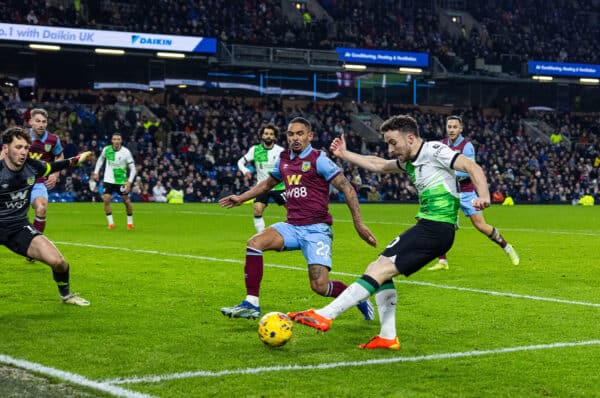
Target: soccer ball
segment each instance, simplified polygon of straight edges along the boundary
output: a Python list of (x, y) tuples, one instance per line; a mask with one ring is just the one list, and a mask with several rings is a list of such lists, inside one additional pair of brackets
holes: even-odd
[(292, 330), (293, 326), (291, 319), (286, 314), (279, 312), (270, 312), (265, 315), (259, 320), (258, 327), (258, 334), (261, 341), (268, 346), (277, 347), (282, 346), (288, 342), (292, 336)]

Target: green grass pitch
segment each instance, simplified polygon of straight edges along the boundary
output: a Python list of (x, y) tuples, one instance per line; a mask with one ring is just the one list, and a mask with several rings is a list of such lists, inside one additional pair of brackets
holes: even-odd
[[(93, 396), (229, 397), (600, 397), (600, 207), (542, 206), (493, 207), (485, 211), (486, 220), (497, 227), (521, 254), (521, 265), (514, 267), (501, 249), (471, 227), (469, 220), (461, 216), (448, 271), (429, 272), (425, 268), (409, 278), (398, 277), (397, 328), (402, 347), (399, 352), (357, 350), (357, 346), (379, 333), (379, 322), (366, 322), (354, 308), (337, 319), (325, 335), (296, 324), (291, 342), (275, 350), (258, 341), (256, 321), (222, 317), (219, 308), (236, 304), (244, 298), (243, 267), (246, 240), (254, 233), (251, 205), (227, 210), (215, 204), (134, 204), (136, 230), (127, 231), (123, 204), (114, 204), (115, 230), (108, 231), (101, 204), (49, 204), (47, 233), (71, 264), (72, 289), (91, 301), (91, 307), (77, 308), (61, 304), (48, 266), (31, 263), (1, 247), (0, 265), (0, 365), (22, 360), (19, 366), (57, 381), (66, 382)], [(378, 248), (370, 247), (355, 234), (346, 205), (331, 205), (334, 218), (333, 277), (350, 284), (394, 237), (414, 223), (415, 205), (362, 205), (363, 218), (378, 239)], [(291, 311), (323, 306), (331, 300), (311, 293), (303, 257), (297, 252), (265, 252), (265, 269), (261, 292), (261, 311)], [(270, 205), (265, 214), (268, 225), (284, 219), (284, 209)]]

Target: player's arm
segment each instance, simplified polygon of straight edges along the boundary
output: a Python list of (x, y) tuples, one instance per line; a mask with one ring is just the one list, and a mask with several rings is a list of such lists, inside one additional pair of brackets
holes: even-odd
[[(58, 180), (59, 174), (58, 172), (54, 172), (48, 176), (46, 181), (45, 184), (48, 190), (52, 189), (55, 187), (56, 183)], [(57, 161), (64, 160), (64, 155), (62, 152), (58, 155), (56, 155), (54, 161)]]
[(244, 174), (246, 178), (251, 179), (252, 175), (250, 171), (246, 166), (246, 164), (254, 159), (254, 146), (252, 146), (246, 154), (241, 157), (240, 158), (237, 163), (238, 170), (239, 170)]
[(401, 171), (397, 164), (396, 160), (389, 160), (371, 155), (361, 155), (347, 150), (345, 139), (343, 133), (341, 136), (334, 139), (331, 144), (330, 149), (335, 156), (358, 166), (369, 171), (380, 173), (397, 173)]
[(91, 156), (93, 152), (87, 151), (74, 157), (49, 163), (38, 161), (41, 165), (41, 166), (36, 172), (37, 177), (46, 177), (52, 173), (63, 170), (69, 168), (74, 168), (79, 166)]
[[(474, 147), (471, 142), (468, 142), (464, 147), (462, 153), (465, 157), (475, 162), (475, 151)], [(458, 179), (461, 180), (466, 179), (470, 177), (469, 174), (459, 171), (457, 171), (456, 174)]]
[(363, 223), (358, 200), (356, 192), (353, 187), (343, 174), (339, 173), (331, 180), (331, 184), (339, 191), (343, 193), (345, 201), (350, 211), (355, 229), (361, 238), (370, 245), (374, 247), (377, 245), (376, 239), (367, 226)]
[(452, 168), (456, 170), (468, 173), (475, 188), (478, 194), (477, 198), (473, 200), (473, 206), (478, 210), (482, 210), (490, 206), (490, 198), (489, 189), (485, 175), (482, 168), (477, 163), (461, 154), (458, 154), (452, 164)]
[(99, 176), (99, 172), (105, 160), (105, 149), (103, 149), (100, 154), (96, 162), (94, 170), (91, 176), (91, 178), (97, 181), (98, 181)]
[(133, 183), (135, 179), (137, 173), (133, 157), (132, 157), (131, 153), (129, 153), (127, 162), (129, 163), (127, 165), (129, 170), (129, 174), (127, 182), (125, 185), (125, 189), (124, 194), (128, 194), (130, 191)]
[(259, 195), (269, 191), (276, 185), (280, 182), (272, 176), (269, 176), (268, 178), (260, 182), (249, 190), (240, 195), (231, 195), (223, 198), (219, 200), (219, 205), (222, 207), (231, 208), (240, 205), (248, 200), (252, 199)]

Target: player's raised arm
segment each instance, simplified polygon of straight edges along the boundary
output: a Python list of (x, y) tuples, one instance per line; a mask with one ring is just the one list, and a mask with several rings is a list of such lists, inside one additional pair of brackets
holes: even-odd
[(354, 226), (360, 237), (371, 246), (376, 247), (377, 243), (376, 239), (367, 226), (363, 223), (358, 200), (356, 192), (344, 175), (341, 173), (331, 180), (331, 184), (338, 190), (344, 194), (345, 201), (351, 213)]
[(252, 199), (261, 194), (269, 191), (280, 182), (271, 176), (268, 177), (268, 178), (260, 182), (253, 187), (249, 190), (240, 195), (231, 195), (220, 199), (218, 204), (222, 207), (229, 208), (235, 207), (240, 205), (248, 200)]
[(349, 162), (369, 171), (380, 173), (396, 173), (401, 171), (398, 166), (396, 160), (388, 160), (372, 155), (361, 155), (347, 150), (344, 134), (339, 137), (336, 137), (332, 142), (330, 146), (330, 150), (336, 157)]

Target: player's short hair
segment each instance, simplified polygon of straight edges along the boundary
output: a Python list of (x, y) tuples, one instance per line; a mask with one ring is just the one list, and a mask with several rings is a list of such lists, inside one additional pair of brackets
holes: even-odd
[(260, 136), (262, 137), (263, 132), (264, 134), (265, 129), (269, 129), (274, 131), (276, 137), (279, 136), (280, 130), (275, 124), (271, 123), (267, 123), (267, 124), (262, 126), (260, 130)]
[(396, 130), (402, 133), (410, 133), (416, 136), (416, 137), (420, 137), (419, 132), (418, 124), (416, 120), (412, 117), (408, 115), (396, 115), (398, 116), (393, 116), (388, 119), (381, 125), (380, 130), (382, 134), (388, 131), (394, 131)]
[(308, 129), (308, 131), (312, 131), (312, 126), (310, 122), (306, 119), (302, 117), (295, 117), (289, 122), (290, 124), (295, 123), (299, 123), (305, 125)]
[(20, 127), (11, 127), (7, 129), (2, 133), (2, 143), (7, 145), (13, 142), (14, 138), (20, 138), (26, 140), (27, 144), (31, 144), (32, 140), (30, 134)]
[(461, 127), (463, 125), (463, 121), (461, 116), (457, 115), (450, 115), (446, 117), (446, 123), (451, 120), (456, 120), (460, 123)]
[(122, 136), (121, 132), (116, 131), (112, 133), (111, 136), (111, 137), (116, 135), (122, 138)]
[(30, 119), (32, 119), (37, 115), (41, 115), (48, 119), (48, 113), (45, 109), (39, 108), (35, 108), (30, 111)]

